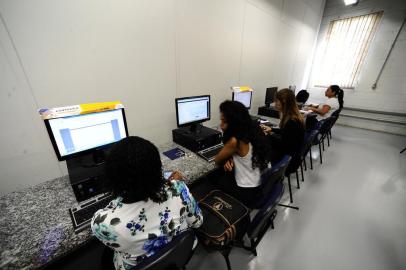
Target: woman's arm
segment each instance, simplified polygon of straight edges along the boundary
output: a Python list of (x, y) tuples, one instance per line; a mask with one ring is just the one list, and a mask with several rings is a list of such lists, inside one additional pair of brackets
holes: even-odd
[(238, 143), (236, 138), (234, 137), (232, 137), (224, 146), (218, 154), (216, 155), (215, 159), (215, 163), (218, 165), (222, 165), (227, 161), (237, 152), (238, 148)]
[(177, 189), (180, 190), (181, 197), (184, 207), (180, 211), (180, 216), (186, 212), (186, 221), (189, 227), (198, 228), (203, 222), (203, 216), (201, 210), (198, 205), (194, 198), (190, 192), (187, 186), (184, 182), (177, 182), (176, 185), (178, 185)]
[(329, 112), (329, 111), (331, 107), (328, 105), (323, 105), (323, 107), (321, 109), (317, 108), (311, 108), (310, 110), (323, 116), (324, 115)]

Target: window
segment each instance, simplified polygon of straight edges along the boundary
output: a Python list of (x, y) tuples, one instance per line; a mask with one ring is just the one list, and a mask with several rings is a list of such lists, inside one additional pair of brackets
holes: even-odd
[(337, 84), (344, 88), (354, 88), (359, 73), (364, 60), (367, 54), (368, 49), (382, 16), (383, 12), (377, 12), (371, 14), (342, 19), (331, 21), (325, 38), (319, 48), (315, 63), (315, 67), (313, 73), (313, 85), (316, 86), (326, 87), (332, 84)]

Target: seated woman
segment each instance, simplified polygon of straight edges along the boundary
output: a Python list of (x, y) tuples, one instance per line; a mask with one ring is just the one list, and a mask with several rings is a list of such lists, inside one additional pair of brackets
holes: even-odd
[(215, 160), (216, 164), (222, 166), (226, 172), (222, 174), (223, 178), (217, 179), (218, 188), (236, 198), (249, 207), (254, 206), (260, 190), (260, 179), (261, 171), (268, 167), (269, 160), (268, 155), (269, 151), (265, 136), (264, 137), (258, 124), (252, 121), (247, 109), (242, 103), (235, 101), (225, 101), (220, 105), (221, 121), (220, 127), (223, 132), (223, 138), (224, 148), (216, 155)]
[(317, 119), (318, 121), (323, 120), (329, 117), (335, 111), (342, 108), (344, 103), (343, 101), (344, 93), (342, 89), (337, 85), (331, 85), (325, 92), (325, 96), (327, 97), (326, 101), (324, 103), (317, 106), (309, 106), (309, 108), (308, 109), (318, 114)]
[(156, 250), (171, 241), (172, 237), (191, 227), (195, 228), (200, 226), (203, 220), (201, 212), (194, 199), (183, 181), (176, 181), (181, 179), (180, 173), (173, 173), (167, 183), (162, 177), (162, 166), (158, 149), (150, 142), (139, 137), (127, 137), (113, 146), (107, 158), (105, 166), (106, 173), (111, 185), (112, 191), (116, 198), (106, 207), (97, 211), (91, 221), (91, 228), (94, 235), (101, 241), (115, 251), (113, 262), (116, 269), (128, 269), (147, 256), (153, 255)]
[(272, 148), (277, 154), (273, 155), (273, 162), (281, 159), (283, 155), (290, 155), (292, 159), (287, 169), (287, 174), (295, 171), (300, 164), (300, 151), (303, 143), (305, 130), (304, 121), (302, 116), (299, 111), (294, 94), (290, 89), (282, 89), (276, 93), (275, 100), (275, 106), (280, 115), (280, 120), (279, 129), (272, 128), (262, 125), (261, 127), (265, 133), (270, 135), (269, 137), (271, 142)]

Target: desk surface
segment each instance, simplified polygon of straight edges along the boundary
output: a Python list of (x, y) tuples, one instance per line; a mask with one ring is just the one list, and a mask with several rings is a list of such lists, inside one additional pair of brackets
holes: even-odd
[[(0, 197), (0, 269), (26, 269), (39, 268), (56, 258), (64, 255), (90, 240), (92, 236), (90, 228), (75, 235), (68, 209), (77, 205), (69, 180), (68, 176), (60, 178), (54, 179), (20, 191), (13, 192)], [(161, 153), (177, 146), (185, 151), (186, 155), (173, 161), (161, 154), (161, 158), (164, 170), (178, 170), (188, 179), (187, 183), (191, 183), (205, 173), (215, 168), (215, 164), (207, 162), (190, 151), (174, 143), (170, 143), (159, 147)]]

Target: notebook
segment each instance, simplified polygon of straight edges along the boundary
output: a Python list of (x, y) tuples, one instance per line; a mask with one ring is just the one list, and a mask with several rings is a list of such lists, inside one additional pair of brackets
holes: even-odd
[(162, 153), (169, 158), (169, 159), (174, 160), (185, 155), (185, 153), (182, 149), (178, 148), (174, 148), (174, 149), (169, 150), (165, 152)]

